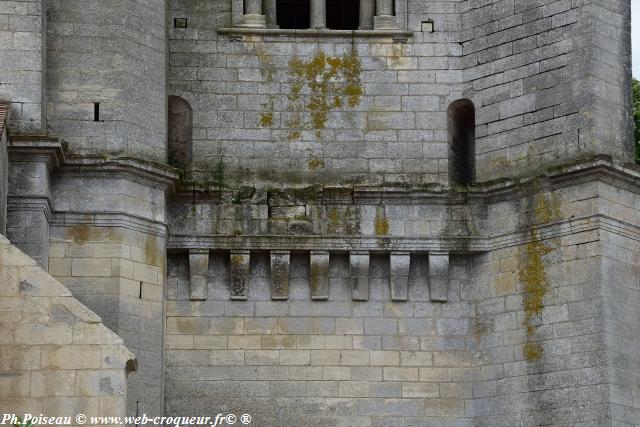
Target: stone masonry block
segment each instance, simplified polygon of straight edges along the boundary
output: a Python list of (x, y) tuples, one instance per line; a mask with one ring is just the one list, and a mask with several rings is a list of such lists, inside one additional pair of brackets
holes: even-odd
[(445, 252), (429, 252), (429, 277), (430, 297), (431, 301), (438, 302), (446, 302), (448, 298), (449, 257), (449, 254)]
[(207, 299), (208, 278), (209, 250), (190, 250), (189, 255), (189, 268), (190, 280), (189, 285), (190, 301), (202, 301)]
[(392, 252), (390, 255), (390, 273), (389, 277), (391, 293), (391, 299), (394, 301), (406, 301), (408, 294), (408, 286), (410, 262), (410, 253), (406, 252)]
[(355, 301), (367, 301), (369, 298), (369, 261), (370, 257), (368, 252), (350, 252), (350, 273), (351, 281), (352, 299)]

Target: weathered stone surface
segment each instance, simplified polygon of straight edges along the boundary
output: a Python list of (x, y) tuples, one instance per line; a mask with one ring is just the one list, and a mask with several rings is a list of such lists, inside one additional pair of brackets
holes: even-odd
[[(0, 1), (0, 84), (12, 93), (11, 150), (29, 154), (13, 162), (8, 220), (11, 237), (68, 288), (70, 294), (36, 274), (24, 274), (37, 264), (10, 247), (0, 259), (0, 302), (0, 343), (11, 343), (17, 351), (0, 354), (0, 398), (5, 408), (42, 413), (103, 411), (109, 415), (124, 413), (123, 351), (118, 337), (101, 335), (97, 318), (61, 300), (73, 297), (89, 305), (137, 356), (140, 370), (126, 381), (128, 414), (208, 415), (212, 408), (252, 416), (254, 425), (354, 426), (629, 425), (640, 419), (637, 382), (639, 218), (638, 171), (621, 164), (631, 160), (629, 85), (629, 1), (379, 1), (374, 22), (372, 2), (361, 1), (364, 32), (274, 29), (274, 1), (230, 1), (47, 1), (22, 1)], [(68, 152), (43, 162), (38, 146), (44, 140), (29, 133), (46, 131)], [(167, 120), (167, 95), (181, 98), (180, 120)], [(51, 302), (15, 311), (17, 298)], [(314, 26), (324, 26), (320, 1), (314, 1)], [(81, 364), (68, 365), (70, 350), (84, 356)], [(163, 164), (164, 160), (185, 170), (181, 177)], [(470, 180), (452, 180), (454, 165)], [(465, 114), (452, 114), (451, 105), (465, 105)]]
[[(19, 413), (18, 409), (32, 410), (50, 399), (63, 398), (70, 402), (88, 396), (98, 396), (111, 399), (113, 405), (94, 405), (89, 399), (77, 405), (58, 407), (56, 412), (47, 413), (47, 416), (76, 416), (79, 412), (89, 416), (125, 416), (127, 378), (130, 368), (135, 365), (135, 357), (123, 344), (122, 340), (100, 322), (100, 318), (72, 297), (70, 292), (38, 266), (33, 260), (2, 238), (0, 242), (0, 327), (3, 331), (0, 341), (0, 410), (7, 414)], [(87, 340), (84, 331), (90, 329), (91, 341)]]

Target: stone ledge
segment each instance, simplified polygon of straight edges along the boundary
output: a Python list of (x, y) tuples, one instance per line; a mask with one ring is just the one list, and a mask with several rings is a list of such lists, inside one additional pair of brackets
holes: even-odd
[(238, 35), (258, 35), (267, 36), (272, 35), (277, 36), (281, 35), (290, 36), (315, 37), (359, 37), (363, 38), (386, 37), (392, 37), (394, 42), (405, 42), (415, 34), (411, 31), (399, 30), (345, 30), (317, 29), (278, 29), (256, 28), (221, 28), (217, 30), (219, 34)]
[[(357, 236), (299, 236), (295, 239), (287, 235), (231, 236), (209, 235), (171, 235), (167, 243), (167, 249), (177, 251), (192, 249), (230, 250), (279, 250), (312, 251), (322, 250), (338, 252), (355, 251), (369, 251), (375, 253), (386, 253), (392, 251), (431, 252), (450, 252), (454, 254), (470, 254), (487, 252), (532, 242), (530, 227), (501, 235), (481, 236), (443, 236), (431, 238), (417, 238), (397, 236), (379, 237)], [(570, 219), (543, 225), (533, 226), (540, 240), (555, 238), (583, 232), (593, 231), (601, 228), (611, 232), (633, 238), (640, 241), (640, 228), (604, 215), (597, 215)]]

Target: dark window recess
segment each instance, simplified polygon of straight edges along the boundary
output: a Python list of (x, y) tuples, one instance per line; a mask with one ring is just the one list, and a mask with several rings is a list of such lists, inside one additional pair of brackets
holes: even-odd
[(277, 22), (280, 28), (285, 29), (308, 29), (310, 26), (310, 0), (277, 0)]
[(474, 105), (469, 99), (464, 99), (453, 102), (449, 107), (448, 112), (449, 144), (449, 177), (451, 185), (464, 186), (475, 184), (475, 110)]
[(359, 25), (359, 6), (360, 0), (326, 0), (326, 18), (327, 28), (338, 30), (357, 30)]
[(96, 122), (100, 121), (100, 104), (99, 102), (95, 102), (94, 105), (94, 121)]
[(187, 175), (191, 169), (192, 157), (192, 144), (193, 114), (192, 109), (187, 101), (182, 98), (175, 96), (169, 96), (168, 103), (168, 158), (169, 164), (184, 171)]
[(142, 281), (140, 281), (139, 284), (139, 299), (142, 299)]
[(174, 28), (187, 28), (187, 18), (174, 18)]

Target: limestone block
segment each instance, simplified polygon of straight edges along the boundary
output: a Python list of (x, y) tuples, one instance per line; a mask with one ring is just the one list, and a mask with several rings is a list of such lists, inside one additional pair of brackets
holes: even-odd
[(390, 273), (389, 277), (391, 293), (391, 299), (394, 301), (406, 301), (408, 296), (408, 286), (410, 262), (410, 252), (392, 252), (390, 255)]
[(190, 301), (202, 301), (207, 299), (208, 285), (209, 250), (189, 250), (189, 267), (190, 281), (189, 283)]
[(350, 252), (350, 273), (352, 296), (353, 301), (367, 301), (369, 298), (369, 259), (370, 257), (368, 252)]
[(448, 298), (449, 263), (449, 254), (446, 252), (429, 252), (429, 277), (430, 297), (431, 301), (446, 302)]

